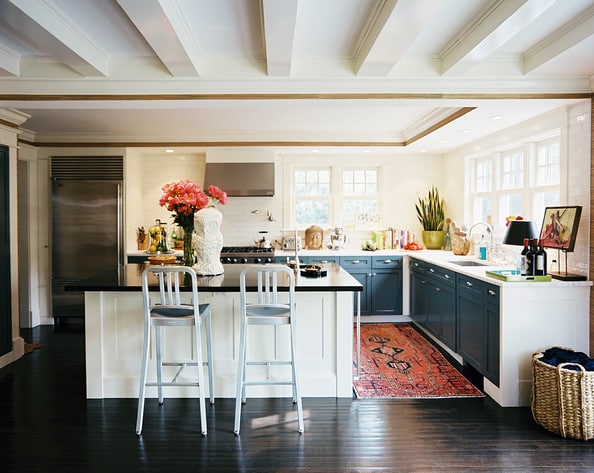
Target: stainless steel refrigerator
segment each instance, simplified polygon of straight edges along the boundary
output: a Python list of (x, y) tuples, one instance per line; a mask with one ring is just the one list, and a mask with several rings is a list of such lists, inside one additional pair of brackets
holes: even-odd
[(123, 224), (122, 181), (84, 180), (69, 180), (53, 179), (52, 184), (52, 313), (55, 322), (71, 317), (84, 318), (84, 293), (66, 292), (63, 288), (72, 282), (112, 270), (116, 270), (123, 262)]

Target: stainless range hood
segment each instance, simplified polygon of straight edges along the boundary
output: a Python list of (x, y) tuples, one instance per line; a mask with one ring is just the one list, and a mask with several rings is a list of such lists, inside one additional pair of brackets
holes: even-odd
[(228, 196), (274, 196), (274, 162), (250, 162), (248, 163), (206, 163), (205, 174), (205, 186), (214, 185), (226, 192)]

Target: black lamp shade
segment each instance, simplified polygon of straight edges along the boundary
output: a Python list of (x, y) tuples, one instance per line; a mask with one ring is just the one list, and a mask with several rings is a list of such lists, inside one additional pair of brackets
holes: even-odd
[(525, 238), (531, 239), (539, 237), (537, 231), (532, 221), (518, 220), (511, 220), (504, 236), (502, 243), (510, 245), (518, 245), (523, 246)]

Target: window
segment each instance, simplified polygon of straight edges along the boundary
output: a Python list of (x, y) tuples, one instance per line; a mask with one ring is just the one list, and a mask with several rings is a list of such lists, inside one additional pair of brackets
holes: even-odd
[(297, 227), (304, 227), (315, 224), (322, 225), (342, 225), (348, 228), (376, 228), (379, 221), (379, 190), (378, 167), (349, 167), (333, 166), (331, 167), (319, 167), (295, 168), (293, 173), (294, 181), (294, 221)]
[(545, 206), (560, 205), (561, 191), (560, 187), (561, 179), (560, 140), (558, 130), (552, 137), (531, 143), (526, 143), (511, 149), (475, 158), (469, 160), (470, 192), (469, 222), (487, 222), (490, 218), (496, 230), (503, 233), (506, 217), (521, 215), (538, 221), (544, 213)]
[(295, 221), (297, 225), (320, 224), (328, 225), (330, 223), (331, 205), (331, 193), (330, 168), (319, 168), (317, 169), (297, 169), (294, 173), (294, 189), (296, 197), (295, 202)]

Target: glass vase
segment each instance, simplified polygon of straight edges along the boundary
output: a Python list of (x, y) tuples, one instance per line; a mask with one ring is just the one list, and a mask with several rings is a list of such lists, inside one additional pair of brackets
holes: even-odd
[(189, 226), (184, 228), (183, 249), (183, 265), (188, 266), (193, 266), (195, 262), (195, 255), (192, 237), (194, 228)]

